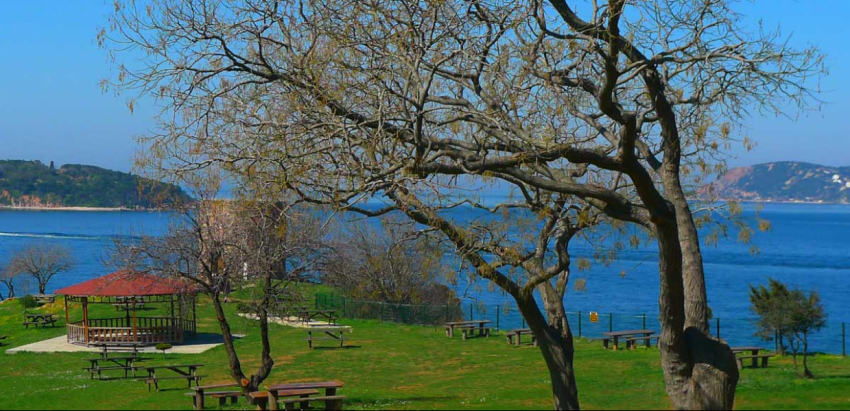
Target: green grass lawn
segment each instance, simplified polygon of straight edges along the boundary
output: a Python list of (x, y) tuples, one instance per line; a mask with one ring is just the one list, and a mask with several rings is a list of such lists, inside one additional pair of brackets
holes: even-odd
[[(269, 382), (341, 380), (347, 385), (340, 393), (347, 396), (346, 409), (549, 409), (551, 405), (548, 375), (538, 350), (532, 347), (510, 347), (502, 336), (465, 341), (446, 338), (442, 329), (356, 321), (342, 321), (355, 329), (350, 342), (358, 348), (310, 351), (307, 347), (305, 331), (272, 325), (273, 350), (276, 366)], [(159, 392), (148, 392), (146, 383), (130, 380), (106, 381), (90, 380), (83, 370), (91, 353), (0, 355), (0, 409), (191, 409), (191, 400), (183, 395), (187, 390), (181, 381), (164, 381)], [(580, 341), (577, 345), (576, 365), (581, 402), (584, 409), (668, 409), (658, 352), (654, 349), (625, 352), (604, 351), (599, 343)], [(738, 390), (738, 409), (850, 409), (850, 359), (818, 355), (810, 362), (818, 380), (796, 379), (790, 358), (775, 359), (768, 370), (744, 370)], [(0, 304), (0, 333), (12, 347), (64, 335), (64, 316), (54, 329), (23, 329), (21, 308), (16, 302)], [(169, 355), (164, 361), (159, 354), (146, 364), (205, 363), (203, 384), (230, 382), (225, 351), (220, 347), (199, 355)], [(246, 321), (231, 314), (236, 332), (247, 334), (236, 343), (245, 369), (248, 373), (257, 366), (260, 347), (259, 333)], [(198, 303), (199, 332), (217, 332), (217, 325), (208, 304)], [(59, 302), (36, 310), (61, 313), (63, 304)], [(116, 315), (112, 307), (100, 307), (104, 314)], [(236, 409), (250, 409), (243, 401)], [(229, 304), (232, 314), (236, 304)]]

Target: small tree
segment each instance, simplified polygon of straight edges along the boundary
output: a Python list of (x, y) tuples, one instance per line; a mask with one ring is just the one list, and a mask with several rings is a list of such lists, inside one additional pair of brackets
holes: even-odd
[[(771, 279), (769, 290), (762, 286), (758, 288), (752, 287), (750, 294), (753, 310), (759, 315), (757, 335), (766, 338), (771, 338), (775, 333), (790, 349), (793, 357), (795, 369), (801, 377), (814, 378), (808, 366), (809, 338), (813, 333), (820, 331), (826, 324), (827, 315), (817, 292), (806, 293), (798, 289), (791, 289), (778, 281)], [(803, 372), (799, 371), (798, 358), (802, 354)]]
[(47, 286), (52, 278), (60, 273), (69, 271), (73, 266), (73, 259), (68, 249), (62, 246), (39, 243), (27, 246), (16, 253), (10, 263), (8, 269), (12, 275), (27, 274), (37, 281), (39, 294), (45, 294)]

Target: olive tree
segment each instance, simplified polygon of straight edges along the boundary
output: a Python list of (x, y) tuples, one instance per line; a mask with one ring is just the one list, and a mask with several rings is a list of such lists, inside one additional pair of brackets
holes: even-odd
[[(707, 291), (698, 228), (712, 217), (696, 213), (689, 202), (695, 187), (723, 168), (731, 143), (741, 140), (741, 126), (751, 113), (787, 113), (812, 103), (812, 78), (821, 72), (821, 57), (816, 49), (795, 49), (775, 31), (748, 32), (730, 0), (489, 1), (319, 0), (193, 2), (164, 0), (148, 3), (120, 2), (99, 39), (113, 57), (141, 58), (144, 64), (118, 65), (118, 80), (107, 84), (165, 101), (160, 131), (140, 139), (149, 148), (142, 163), (165, 176), (176, 176), (214, 165), (225, 169), (242, 184), (374, 217), (394, 210), (443, 234), (476, 274), (513, 297), (537, 337), (552, 378), (555, 409), (580, 407), (572, 365), (572, 336), (563, 313), (564, 284), (569, 276), (569, 243), (575, 234), (604, 220), (614, 229), (647, 233), (658, 245), (660, 351), (668, 394), (676, 409), (733, 408), (738, 371), (730, 348), (709, 336)], [(483, 225), (450, 218), (445, 211), (461, 206), (486, 209), (495, 215), (517, 208), (539, 217), (539, 224), (516, 230), (536, 241), (519, 241)], [(512, 190), (507, 199), (483, 201), (479, 193), (488, 186)], [(383, 208), (361, 206), (369, 198), (384, 201)], [(546, 313), (539, 310), (533, 292), (539, 291)], [(509, 214), (500, 224), (508, 225), (515, 220)]]

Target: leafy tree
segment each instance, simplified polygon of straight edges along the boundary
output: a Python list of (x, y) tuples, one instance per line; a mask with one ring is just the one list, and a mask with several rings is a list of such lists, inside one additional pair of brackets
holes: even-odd
[[(811, 77), (822, 73), (821, 54), (814, 48), (797, 50), (775, 32), (748, 33), (730, 0), (568, 1), (465, 1), (352, 0), (342, 4), (325, 0), (206, 2), (171, 0), (152, 3), (120, 2), (100, 40), (114, 52), (145, 56), (142, 64), (119, 64), (118, 87), (156, 96), (167, 104), (159, 132), (141, 139), (150, 149), (141, 161), (148, 171), (173, 178), (210, 166), (220, 166), (242, 185), (372, 216), (395, 211), (442, 234), (475, 274), (512, 297), (534, 332), (551, 375), (554, 408), (579, 409), (569, 325), (560, 315), (570, 270), (569, 241), (597, 218), (649, 235), (657, 241), (660, 284), (661, 357), (668, 393), (675, 409), (733, 408), (738, 372), (730, 347), (709, 337), (707, 292), (698, 226), (711, 217), (696, 216), (689, 202), (694, 186), (725, 167), (726, 151), (751, 111), (788, 112), (790, 101), (805, 109), (812, 100)], [(461, 206), (490, 210), (492, 224), (451, 219), (447, 212)], [(492, 228), (517, 224), (516, 214), (498, 215), (519, 208), (539, 218), (538, 224), (513, 226), (523, 241)], [(509, 187), (512, 195), (497, 204), (485, 204), (471, 187)], [(385, 202), (377, 212), (359, 206), (370, 197)], [(545, 316), (534, 297), (535, 290), (544, 301)]]
[(55, 275), (71, 270), (74, 264), (70, 251), (67, 247), (42, 243), (38, 243), (29, 245), (15, 253), (9, 264), (8, 270), (13, 273), (29, 275), (35, 280), (38, 286), (38, 292), (45, 295), (48, 284)]
[[(769, 340), (778, 334), (781, 340), (790, 348), (794, 360), (795, 370), (802, 376), (808, 378), (814, 377), (808, 366), (809, 340), (810, 336), (825, 327), (827, 316), (819, 295), (814, 291), (807, 295), (801, 289), (791, 289), (786, 285), (774, 279), (770, 279), (769, 288), (763, 286), (755, 287), (751, 286), (750, 295), (753, 310), (759, 317), (757, 324), (758, 329), (757, 335)], [(803, 372), (799, 371), (798, 358), (801, 354), (803, 358)]]

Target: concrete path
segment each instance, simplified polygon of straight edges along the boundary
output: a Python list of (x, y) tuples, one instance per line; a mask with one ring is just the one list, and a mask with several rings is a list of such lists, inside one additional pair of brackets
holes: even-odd
[[(61, 336), (31, 344), (6, 350), (6, 354), (16, 354), (20, 352), (45, 353), (80, 352), (89, 352), (98, 353), (103, 350), (98, 347), (88, 347), (71, 344), (67, 342), (66, 336)], [(166, 352), (169, 354), (199, 354), (223, 344), (222, 335), (214, 334), (198, 334), (196, 337), (180, 345), (176, 345), (171, 349)], [(151, 353), (159, 353), (153, 346), (138, 349), (140, 352)], [(242, 336), (233, 336), (237, 338)]]

